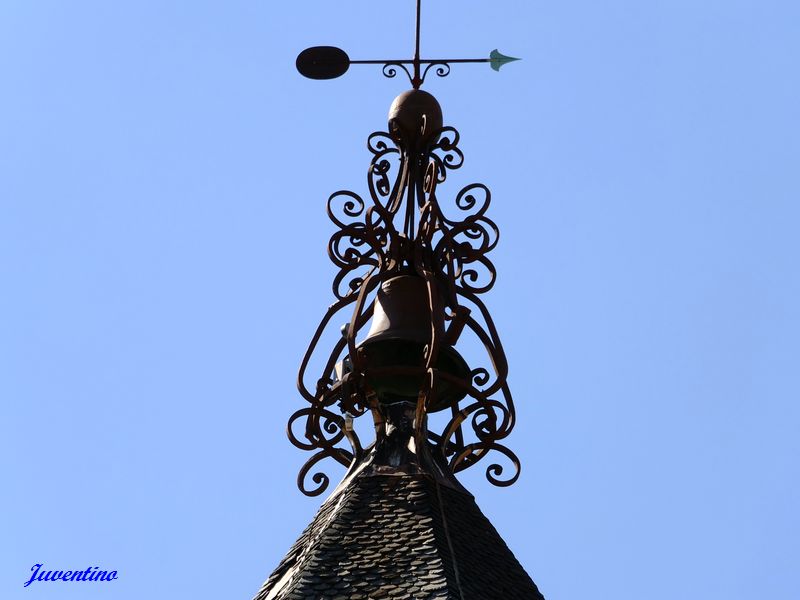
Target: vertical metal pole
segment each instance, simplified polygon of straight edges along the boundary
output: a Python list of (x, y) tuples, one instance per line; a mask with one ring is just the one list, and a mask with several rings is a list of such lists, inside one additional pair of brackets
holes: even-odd
[(414, 75), (412, 83), (414, 89), (419, 89), (421, 84), (420, 75), (420, 46), (421, 12), (421, 0), (417, 0), (416, 5), (416, 29), (415, 44), (414, 67)]

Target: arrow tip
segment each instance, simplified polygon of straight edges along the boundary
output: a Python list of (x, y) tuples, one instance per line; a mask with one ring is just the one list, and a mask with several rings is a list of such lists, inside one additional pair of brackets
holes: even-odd
[(489, 58), (489, 63), (492, 69), (498, 72), (502, 66), (510, 62), (521, 60), (520, 58), (512, 57), (504, 55), (496, 49), (491, 51)]

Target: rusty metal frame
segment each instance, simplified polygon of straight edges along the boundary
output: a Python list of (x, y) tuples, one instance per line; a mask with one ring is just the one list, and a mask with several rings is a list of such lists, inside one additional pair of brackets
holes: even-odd
[[(348, 189), (330, 195), (326, 212), (337, 228), (328, 244), (328, 255), (338, 270), (332, 286), (335, 299), (322, 318), (303, 357), (298, 376), (298, 390), (309, 405), (292, 414), (287, 429), (290, 441), (300, 449), (315, 452), (298, 473), (298, 488), (309, 497), (323, 493), (331, 481), (321, 470), (310, 476), (315, 486), (309, 487), (306, 481), (317, 463), (330, 458), (347, 467), (365, 453), (352, 425), (354, 419), (370, 411), (377, 420), (377, 402), (367, 383), (368, 376), (387, 375), (427, 376), (418, 401), (418, 412), (422, 417), (434, 402), (438, 382), (445, 380), (465, 393), (465, 398), (450, 408), (450, 419), (440, 433), (429, 432), (423, 417), (420, 432), (455, 473), (476, 465), (493, 449), (506, 457), (512, 466), (511, 475), (503, 478), (504, 467), (494, 462), (486, 468), (486, 479), (498, 486), (512, 485), (519, 477), (520, 463), (515, 454), (500, 442), (510, 434), (515, 424), (514, 404), (507, 383), (508, 365), (496, 327), (480, 296), (493, 288), (497, 271), (487, 255), (496, 246), (500, 232), (486, 214), (492, 198), (488, 187), (477, 182), (460, 190), (446, 209), (436, 192), (449, 173), (464, 164), (457, 130), (445, 126), (425, 144), (407, 144), (386, 132), (371, 133), (366, 144), (372, 156), (368, 172), (369, 202)], [(373, 315), (374, 300), (370, 297), (381, 283), (398, 274), (401, 269), (412, 269), (428, 283), (433, 335), (424, 366), (371, 369), (364, 364), (355, 339)], [(489, 364), (473, 369), (467, 382), (433, 368), (442, 343), (455, 345), (463, 329), (471, 331), (483, 346)], [(307, 371), (322, 336), (337, 316), (349, 313), (348, 322), (328, 356), (320, 376), (309, 385)], [(336, 364), (346, 358), (351, 364), (350, 371), (337, 378)], [(351, 448), (342, 445), (346, 438)]]

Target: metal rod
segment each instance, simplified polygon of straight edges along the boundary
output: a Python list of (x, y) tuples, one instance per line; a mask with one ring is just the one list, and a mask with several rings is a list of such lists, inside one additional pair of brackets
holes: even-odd
[(414, 59), (410, 60), (407, 59), (403, 60), (349, 60), (350, 64), (414, 64), (417, 62), (420, 64), (456, 63), (478, 63), (491, 62), (492, 58), (484, 58), (480, 59), (423, 59), (418, 61)]
[(414, 67), (414, 76), (412, 84), (415, 89), (419, 88), (421, 84), (420, 71), (420, 42), (421, 20), (421, 0), (417, 0), (416, 5), (416, 27), (415, 44)]
[(416, 23), (416, 34), (415, 38), (416, 42), (415, 51), (415, 59), (419, 61), (420, 53), (421, 25), (421, 0), (417, 0)]

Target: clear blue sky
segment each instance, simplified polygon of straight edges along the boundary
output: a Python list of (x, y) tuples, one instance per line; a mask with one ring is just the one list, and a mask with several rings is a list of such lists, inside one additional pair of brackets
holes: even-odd
[[(305, 80), (294, 71), (295, 54), (310, 45), (340, 45), (356, 59), (411, 54), (414, 2), (339, 2), (4, 0), (0, 5), (0, 398), (0, 598), (9, 599), (251, 598), (320, 505), (298, 493), (293, 478), (307, 456), (285, 440), (285, 421), (302, 402), (294, 388), (295, 370), (317, 321), (331, 300), (325, 198), (342, 187), (365, 192), (366, 135), (383, 128), (390, 101), (408, 86), (364, 66), (331, 83)], [(446, 122), (459, 128), (467, 163), (440, 193), (473, 181), (489, 184), (502, 241), (493, 256), (501, 277), (487, 300), (506, 344), (519, 421), (509, 444), (523, 460), (522, 478), (511, 489), (494, 489), (475, 472), (464, 481), (549, 600), (796, 600), (800, 545), (800, 88), (800, 3), (793, 0), (426, 1), (423, 52), (430, 56), (484, 56), (493, 48), (525, 59), (496, 73), (484, 66), (460, 66), (427, 87), (443, 104)], [(35, 562), (59, 569), (109, 568), (121, 574), (112, 584), (23, 584)]]

